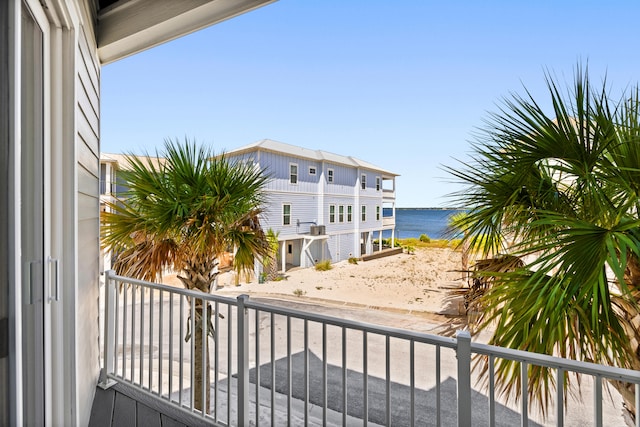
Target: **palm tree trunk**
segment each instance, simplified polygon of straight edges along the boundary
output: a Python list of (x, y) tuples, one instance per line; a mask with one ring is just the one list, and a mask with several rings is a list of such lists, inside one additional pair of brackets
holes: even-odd
[[(631, 369), (640, 370), (640, 314), (638, 307), (640, 304), (640, 261), (635, 257), (630, 257), (628, 261), (625, 273), (625, 282), (631, 292), (631, 296), (635, 304), (631, 303), (620, 298), (615, 298), (614, 301), (622, 312), (621, 315), (626, 334), (629, 340), (630, 350), (632, 354), (630, 358)], [(636, 416), (635, 399), (635, 385), (616, 381), (611, 381), (614, 386), (622, 396), (626, 409), (635, 417)]]
[[(191, 337), (194, 341), (193, 367), (194, 371), (194, 382), (192, 386), (194, 390), (194, 408), (209, 414), (210, 409), (210, 370), (209, 343), (208, 336), (215, 333), (209, 325), (212, 314), (212, 309), (204, 299), (193, 299), (189, 302), (194, 305), (195, 319)], [(182, 271), (183, 275), (178, 275), (185, 288), (199, 291), (209, 294), (217, 274), (212, 271), (216, 264), (215, 260), (202, 260), (197, 258)], [(203, 336), (203, 327), (206, 323), (207, 327), (207, 337)], [(203, 319), (204, 304), (206, 304), (206, 315)], [(203, 403), (203, 387), (205, 387), (205, 400)]]
[[(207, 304), (207, 319), (203, 318), (203, 307), (200, 299), (195, 308), (196, 318), (193, 334), (195, 354), (193, 356), (195, 384), (193, 384), (194, 392), (194, 407), (208, 414), (210, 411), (210, 362), (208, 337), (203, 337), (203, 322), (209, 322), (210, 310), (209, 304)], [(205, 400), (203, 403), (203, 386), (206, 387), (205, 394)]]

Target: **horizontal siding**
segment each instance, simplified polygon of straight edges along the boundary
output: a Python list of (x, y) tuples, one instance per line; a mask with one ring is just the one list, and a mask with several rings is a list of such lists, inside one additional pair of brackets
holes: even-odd
[[(84, 113), (80, 104), (78, 107), (80, 112), (77, 116), (77, 121), (76, 119), (78, 135), (82, 138), (82, 144), (87, 145), (94, 157), (99, 157), (99, 152), (95, 151), (97, 148), (95, 143), (91, 143), (87, 144), (89, 142), (98, 140), (98, 128), (93, 126), (97, 126), (97, 122), (92, 122)], [(83, 154), (82, 152), (79, 152), (79, 156)], [(76, 145), (80, 146), (80, 143)], [(82, 157), (80, 160), (82, 161)]]
[(78, 164), (82, 166), (94, 179), (99, 179), (99, 161), (95, 161), (98, 159), (95, 152), (90, 148), (90, 145), (94, 145), (97, 140), (94, 136), (92, 144), (88, 144), (82, 134), (79, 134), (79, 140), (77, 152), (77, 160)]
[[(378, 229), (382, 227), (382, 203), (380, 200), (379, 202), (374, 199), (362, 199), (360, 205), (358, 212), (360, 220), (361, 218), (361, 206), (366, 206), (366, 221), (360, 223), (361, 228), (363, 231), (369, 229)], [(380, 206), (380, 219), (376, 221), (376, 206)]]
[(93, 37), (88, 43), (82, 26), (78, 32), (79, 41), (76, 53), (76, 118), (77, 134), (75, 143), (77, 155), (76, 176), (78, 185), (77, 202), (77, 262), (76, 273), (77, 283), (76, 306), (76, 367), (75, 376), (78, 388), (78, 403), (82, 412), (78, 417), (82, 424), (88, 422), (92, 397), (95, 389), (99, 358), (98, 338), (99, 334), (98, 281), (100, 269), (99, 232), (99, 115), (99, 68), (97, 64), (97, 51)]
[[(341, 232), (351, 230), (357, 226), (358, 216), (357, 217), (358, 207), (354, 201), (353, 197), (325, 196), (324, 203), (324, 215), (326, 228), (328, 233)], [(335, 223), (330, 223), (330, 206), (335, 205)], [(339, 220), (339, 207), (344, 205), (344, 220), (341, 224)], [(352, 221), (348, 223), (348, 206), (351, 205), (353, 210)]]
[(350, 167), (329, 163), (325, 163), (324, 166), (325, 178), (327, 175), (327, 170), (331, 168), (334, 172), (334, 179), (332, 183), (326, 182), (324, 188), (325, 194), (332, 194), (353, 195), (357, 178), (357, 169)]
[[(79, 37), (78, 52), (80, 59), (78, 62), (79, 73), (84, 74), (89, 78), (93, 92), (99, 95), (99, 79), (100, 74), (96, 51), (95, 48), (90, 48), (83, 30), (80, 37)], [(99, 102), (93, 105), (95, 108), (99, 107)], [(94, 100), (99, 101), (98, 96)]]
[[(317, 193), (320, 176), (320, 163), (304, 159), (267, 152), (260, 152), (259, 159), (259, 165), (272, 179), (267, 186), (268, 189), (275, 191), (297, 192), (304, 193)], [(298, 166), (298, 175), (297, 184), (290, 184), (290, 164), (293, 163)], [(309, 167), (316, 167), (316, 175), (309, 175)]]
[[(307, 195), (279, 193), (269, 193), (267, 203), (265, 207), (261, 221), (262, 226), (265, 230), (271, 228), (275, 231), (280, 233), (282, 237), (295, 234), (308, 232), (311, 224), (303, 224), (299, 227), (295, 226), (297, 221), (303, 222), (318, 222), (317, 197)], [(283, 225), (283, 204), (291, 204), (291, 224), (287, 226)]]

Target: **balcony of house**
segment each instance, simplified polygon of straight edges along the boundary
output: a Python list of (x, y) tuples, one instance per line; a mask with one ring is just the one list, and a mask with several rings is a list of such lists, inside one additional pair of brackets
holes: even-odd
[(114, 182), (104, 180), (100, 180), (100, 195), (112, 195), (116, 194), (117, 188), (117, 184)]
[[(398, 426), (457, 425), (609, 425), (621, 416), (620, 396), (607, 387), (607, 379), (627, 382), (640, 395), (640, 372), (603, 366), (481, 344), (472, 341), (468, 332), (458, 332), (456, 337), (444, 337), (334, 317), (321, 310), (295, 310), (288, 304), (266, 303), (243, 296), (231, 298), (120, 277), (107, 271), (105, 288), (103, 368), (100, 383), (107, 391), (99, 390), (94, 405), (91, 425), (117, 425), (119, 421), (135, 419), (142, 413), (159, 424), (168, 418), (180, 425), (213, 425), (230, 426), (263, 425), (388, 425)], [(555, 384), (563, 384), (567, 378), (580, 374), (582, 400), (576, 400), (576, 389), (567, 394), (561, 386), (551, 394), (546, 422), (539, 409), (528, 398), (529, 372), (540, 368), (554, 372)], [(519, 379), (518, 392), (522, 399), (515, 401), (512, 395), (501, 395), (494, 368), (504, 361), (515, 361)], [(486, 372), (472, 368), (477, 361), (485, 362)]]
[(384, 229), (391, 229), (395, 227), (396, 221), (394, 205), (393, 203), (387, 203), (383, 202), (382, 217), (382, 225)]
[(383, 201), (395, 201), (396, 197), (395, 184), (395, 177), (391, 178), (383, 177), (382, 180), (382, 193)]

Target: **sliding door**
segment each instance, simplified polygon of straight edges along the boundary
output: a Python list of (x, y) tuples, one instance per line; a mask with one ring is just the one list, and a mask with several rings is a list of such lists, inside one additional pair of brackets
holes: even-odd
[(49, 234), (49, 197), (47, 160), (48, 154), (48, 122), (47, 115), (48, 87), (47, 68), (49, 39), (48, 22), (39, 2), (26, 1), (22, 4), (21, 19), (21, 77), (20, 96), (21, 101), (20, 146), (20, 257), (22, 268), (22, 316), (23, 420), (25, 425), (48, 425), (51, 419), (50, 372), (51, 359), (49, 326), (50, 305), (53, 300), (52, 286), (57, 274), (52, 272), (51, 263), (48, 258)]

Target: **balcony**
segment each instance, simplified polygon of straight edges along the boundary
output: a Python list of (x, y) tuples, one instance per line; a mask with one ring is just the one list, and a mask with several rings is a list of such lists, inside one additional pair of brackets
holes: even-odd
[(382, 193), (383, 191), (383, 200), (395, 200), (396, 196), (395, 191), (394, 189), (389, 189), (383, 188)]
[(117, 186), (115, 182), (111, 182), (103, 180), (100, 180), (100, 195), (108, 195), (115, 194), (116, 192)]
[[(520, 362), (521, 395), (527, 396), (528, 372), (531, 367), (539, 366), (554, 370), (557, 382), (562, 383), (566, 375), (581, 374), (583, 404), (576, 401), (559, 387), (546, 425), (603, 425), (620, 416), (620, 404), (611, 402), (606, 380), (613, 379), (635, 385), (639, 397), (640, 372), (603, 366), (503, 348), (472, 342), (467, 331), (452, 338), (369, 324), (252, 300), (245, 296), (230, 298), (120, 277), (107, 272), (105, 292), (103, 368), (100, 385), (124, 384), (156, 402), (156, 407), (166, 407), (206, 423), (225, 426), (264, 425), (440, 425), (543, 425), (541, 414), (526, 398), (516, 404), (499, 396), (492, 368), (483, 377), (472, 369), (473, 360), (484, 357), (493, 368), (502, 359)], [(203, 306), (203, 318), (210, 316), (211, 322), (203, 322), (202, 337), (210, 343), (210, 411), (196, 410), (194, 386), (200, 380), (194, 370), (195, 343), (190, 331), (196, 331), (195, 305)]]

